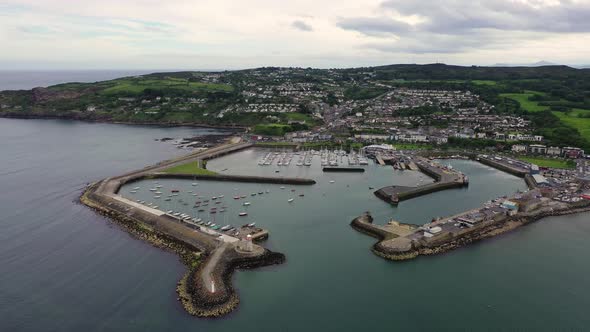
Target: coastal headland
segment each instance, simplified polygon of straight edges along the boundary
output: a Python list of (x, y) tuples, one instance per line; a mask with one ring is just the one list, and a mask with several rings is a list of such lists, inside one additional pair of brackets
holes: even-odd
[(145, 179), (174, 178), (213, 181), (272, 183), (299, 185), (311, 185), (316, 182), (308, 179), (290, 178), (272, 178), (245, 176), (173, 174), (163, 172), (163, 170), (182, 164), (210, 159), (251, 147), (250, 143), (241, 143), (238, 138), (231, 142), (175, 159), (161, 162), (143, 169), (103, 180), (88, 186), (80, 198), (81, 202), (118, 223), (128, 232), (157, 246), (177, 252), (189, 270), (178, 284), (177, 291), (184, 308), (192, 315), (203, 317), (219, 317), (232, 311), (240, 302), (235, 290), (231, 283), (231, 277), (235, 269), (249, 269), (267, 265), (280, 264), (285, 261), (285, 255), (273, 252), (251, 241), (267, 238), (268, 234), (266, 230), (253, 228), (248, 236), (236, 237), (206, 229), (176, 216), (129, 200), (118, 194), (121, 187), (125, 184)]

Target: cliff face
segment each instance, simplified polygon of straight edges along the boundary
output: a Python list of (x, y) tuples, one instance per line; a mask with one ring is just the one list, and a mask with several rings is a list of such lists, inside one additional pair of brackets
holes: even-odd
[(34, 103), (40, 103), (50, 101), (60, 100), (67, 99), (74, 99), (78, 98), (84, 94), (84, 91), (64, 90), (56, 90), (39, 87), (32, 89), (32, 97)]

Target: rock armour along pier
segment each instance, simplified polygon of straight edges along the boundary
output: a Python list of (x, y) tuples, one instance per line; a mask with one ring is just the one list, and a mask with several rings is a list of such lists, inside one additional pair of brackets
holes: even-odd
[(179, 283), (177, 289), (179, 299), (190, 314), (203, 317), (219, 317), (233, 310), (240, 301), (231, 283), (231, 277), (235, 269), (249, 269), (269, 265), (282, 263), (286, 260), (283, 254), (273, 252), (256, 244), (249, 251), (239, 250), (239, 242), (229, 243), (209, 234), (191, 228), (165, 213), (138, 205), (118, 195), (120, 188), (125, 184), (143, 179), (168, 178), (198, 179), (216, 181), (254, 182), (302, 185), (311, 185), (316, 182), (308, 179), (290, 178), (271, 178), (247, 176), (171, 174), (161, 172), (165, 169), (189, 162), (209, 159), (251, 147), (250, 143), (233, 143), (214, 147), (210, 149), (167, 161), (116, 177), (108, 178), (88, 186), (80, 198), (81, 202), (117, 222), (127, 231), (160, 247), (172, 249), (182, 257), (189, 270)]

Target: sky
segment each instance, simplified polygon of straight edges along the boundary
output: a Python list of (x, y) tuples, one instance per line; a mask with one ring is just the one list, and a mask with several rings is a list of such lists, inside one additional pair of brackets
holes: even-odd
[(40, 69), (51, 70), (74, 69), (238, 69), (265, 66), (282, 66), (328, 68), (356, 67), (400, 63), (444, 63), (462, 65), (526, 64), (543, 60), (558, 64), (590, 65), (590, 0), (286, 0), (33, 0), (0, 0), (0, 69)]

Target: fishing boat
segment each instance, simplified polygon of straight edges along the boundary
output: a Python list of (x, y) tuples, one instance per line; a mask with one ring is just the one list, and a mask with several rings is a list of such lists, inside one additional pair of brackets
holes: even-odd
[(246, 195), (241, 195), (243, 196), (239, 196), (242, 198), (246, 198)]
[(236, 200), (240, 199), (240, 196), (235, 196), (232, 198)]
[(298, 195), (300, 196), (298, 197), (304, 197), (304, 194), (302, 193)]
[(240, 211), (239, 216), (247, 216), (247, 213), (245, 212), (241, 212)]
[(171, 192), (173, 193), (177, 193), (180, 191), (176, 189), (172, 189)]
[(231, 225), (227, 225), (220, 228), (222, 229), (220, 230), (225, 231), (231, 228)]
[(251, 193), (251, 196), (256, 196), (256, 193)]
[(265, 192), (261, 191), (257, 193), (260, 195), (265, 194), (263, 193)]

